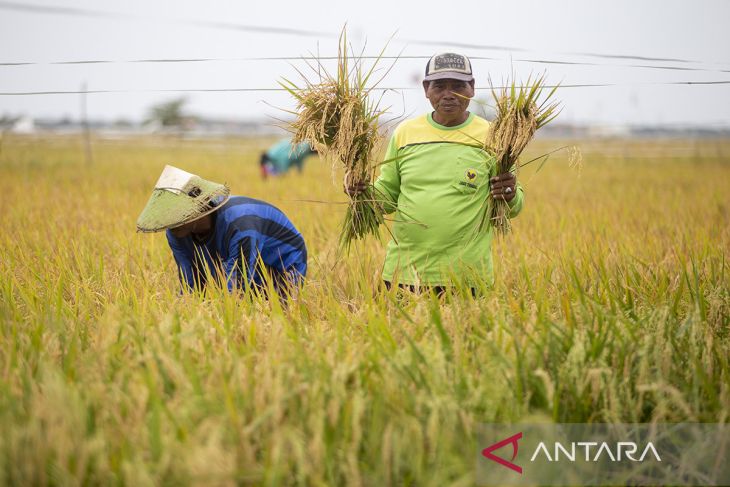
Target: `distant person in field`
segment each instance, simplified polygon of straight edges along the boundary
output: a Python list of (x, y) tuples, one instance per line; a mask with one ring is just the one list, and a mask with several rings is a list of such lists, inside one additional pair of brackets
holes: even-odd
[[(402, 122), (393, 132), (375, 188), (383, 195), (386, 213), (395, 212), (393, 238), (388, 245), (382, 276), (387, 289), (396, 281), (402, 287), (416, 292), (429, 289), (441, 294), (457, 280), (468, 283), (474, 295), (482, 283), (492, 284), (494, 280), (491, 246), (493, 227), (477, 234), (476, 229), (484, 210), (482, 206), (490, 193), (493, 198), (502, 198), (509, 203), (512, 218), (522, 210), (523, 192), (513, 173), (496, 174), (494, 160), (482, 149), (489, 127), (489, 122), (468, 111), (475, 84), (470, 61), (466, 56), (454, 53), (436, 54), (428, 61), (422, 86), (433, 110), (425, 115)], [(361, 186), (344, 188), (352, 196), (365, 189)]]
[(261, 174), (263, 179), (283, 174), (295, 167), (300, 174), (303, 169), (304, 161), (308, 156), (316, 153), (308, 143), (304, 142), (297, 144), (293, 144), (291, 139), (282, 139), (277, 142), (261, 155), (260, 162)]
[(184, 290), (203, 289), (211, 277), (230, 290), (253, 288), (266, 292), (264, 275), (269, 275), (276, 290), (282, 297), (295, 291), (304, 279), (307, 269), (307, 252), (303, 236), (280, 210), (265, 202), (241, 196), (230, 196), (229, 188), (171, 166), (166, 166), (156, 184), (152, 195), (137, 221), (137, 230), (143, 232), (154, 232), (166, 230), (167, 239), (178, 268), (180, 281)]

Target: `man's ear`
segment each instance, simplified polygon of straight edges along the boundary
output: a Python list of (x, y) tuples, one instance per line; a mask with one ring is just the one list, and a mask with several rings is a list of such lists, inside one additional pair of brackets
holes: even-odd
[(473, 79), (467, 83), (469, 84), (469, 85), (471, 89), (471, 93), (470, 97), (474, 97), (475, 93), (475, 80)]
[(424, 94), (428, 94), (427, 93), (429, 87), (430, 81), (425, 81), (425, 79), (422, 83), (424, 90)]

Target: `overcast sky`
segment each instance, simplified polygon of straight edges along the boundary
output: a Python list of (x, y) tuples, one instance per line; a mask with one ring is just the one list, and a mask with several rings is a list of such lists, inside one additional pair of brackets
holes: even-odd
[[(88, 95), (90, 118), (141, 120), (152, 104), (186, 94), (190, 113), (226, 118), (257, 118), (278, 113), (274, 107), (292, 107), (288, 95), (276, 91), (175, 93), (156, 90), (275, 88), (281, 76), (298, 78), (289, 61), (244, 59), (266, 57), (294, 57), (316, 52), (326, 56), (336, 54), (336, 35), (346, 21), (353, 44), (359, 48), (367, 40), (366, 54), (376, 54), (392, 34), (396, 34), (386, 54), (402, 55), (382, 82), (381, 87), (412, 88), (388, 93), (384, 100), (394, 115), (414, 115), (430, 108), (419, 86), (426, 58), (435, 52), (457, 51), (480, 59), (473, 59), (477, 86), (486, 87), (490, 76), (497, 83), (514, 70), (518, 78), (546, 70), (548, 80), (565, 84), (610, 84), (619, 86), (562, 88), (558, 96), (564, 103), (562, 122), (588, 122), (608, 125), (643, 124), (730, 126), (730, 84), (670, 85), (661, 83), (730, 81), (730, 1), (622, 0), (603, 2), (580, 0), (506, 1), (476, 0), (415, 2), (375, 0), (364, 2), (245, 1), (131, 0), (124, 2), (81, 0), (0, 1), (0, 63), (30, 62), (34, 65), (0, 66), (0, 92), (77, 91), (86, 82), (89, 90), (123, 91)], [(79, 118), (79, 94), (55, 95), (0, 96), (0, 114)], [(176, 63), (129, 63), (133, 60), (206, 58), (217, 61)], [(267, 32), (232, 28), (236, 25), (302, 30), (307, 32)], [(108, 60), (103, 64), (49, 64), (57, 61)], [(665, 60), (594, 56), (579, 53), (670, 59)], [(581, 64), (541, 64), (527, 61), (562, 61)], [(30, 6), (55, 7), (56, 14), (45, 9), (28, 10)], [(487, 100), (490, 94), (483, 89), (476, 95)]]

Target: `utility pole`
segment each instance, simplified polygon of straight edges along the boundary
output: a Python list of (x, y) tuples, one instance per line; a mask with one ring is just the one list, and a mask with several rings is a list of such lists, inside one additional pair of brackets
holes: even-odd
[(87, 87), (87, 83), (83, 81), (81, 89), (81, 119), (82, 123), (85, 153), (85, 157), (87, 165), (93, 164), (93, 158), (91, 146), (90, 131), (87, 115), (87, 98), (88, 92)]

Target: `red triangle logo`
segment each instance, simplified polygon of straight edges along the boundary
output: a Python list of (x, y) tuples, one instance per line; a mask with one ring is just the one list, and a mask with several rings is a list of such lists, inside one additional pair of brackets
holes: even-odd
[[(486, 458), (491, 460), (520, 474), (522, 474), (522, 468), (516, 464), (512, 463), (516, 457), (518, 452), (518, 440), (522, 439), (523, 433), (521, 432), (498, 442), (482, 450), (482, 455)], [(513, 451), (512, 459), (508, 461), (501, 457), (494, 455), (493, 452), (507, 445), (512, 443)]]

